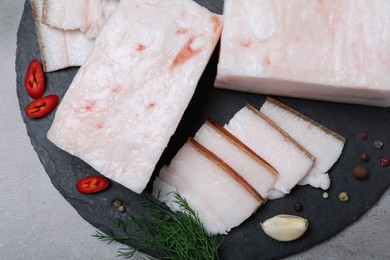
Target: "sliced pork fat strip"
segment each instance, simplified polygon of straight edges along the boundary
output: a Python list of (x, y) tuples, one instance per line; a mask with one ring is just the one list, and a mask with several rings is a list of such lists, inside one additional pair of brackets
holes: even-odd
[[(226, 230), (228, 229), (225, 223), (218, 218), (212, 205), (209, 204), (202, 195), (193, 191), (191, 183), (185, 181), (177, 174), (172, 173), (168, 168), (168, 166), (165, 166), (160, 170), (159, 175), (153, 183), (153, 193), (160, 201), (165, 203), (172, 211), (180, 211), (180, 209), (175, 201), (174, 193), (177, 192), (185, 199), (189, 205), (199, 216), (202, 223), (210, 234), (227, 234)], [(173, 189), (168, 189), (170, 184)], [(168, 186), (160, 182), (165, 182)]]
[(194, 139), (225, 162), (242, 176), (251, 186), (255, 188), (260, 195), (264, 198), (266, 198), (273, 187), (277, 176), (277, 172), (273, 167), (260, 157), (247, 146), (225, 129), (223, 127), (212, 121), (208, 120), (197, 132)]
[(35, 26), (38, 43), (40, 51), (43, 70), (47, 72), (63, 69), (68, 67), (81, 66), (90, 54), (94, 46), (94, 41), (89, 39), (82, 33), (76, 30), (66, 31), (50, 27), (42, 23), (43, 0), (30, 0)]
[(314, 164), (315, 158), (296, 141), (278, 126), (270, 119), (249, 104), (235, 114), (234, 116), (225, 127), (229, 131), (265, 160), (271, 164), (276, 169), (279, 174), (273, 189), (267, 199), (275, 199), (283, 197), (290, 192), (291, 189), (310, 171)]
[(111, 179), (138, 193), (142, 192), (147, 184), (156, 164), (178, 124), (195, 90), (197, 83), (205, 68), (219, 38), (222, 25), (221, 18), (191, 0), (179, 0), (171, 1), (121, 0), (117, 8), (100, 32), (95, 42), (96, 46), (88, 60), (79, 70), (57, 110), (53, 123), (48, 133), (48, 138), (60, 148), (82, 159), (102, 174)]
[(308, 184), (317, 188), (319, 187), (325, 190), (329, 188), (330, 184), (330, 179), (327, 173), (341, 155), (346, 139), (340, 135), (304, 115), (288, 106), (272, 98), (267, 98), (266, 102), (261, 106), (260, 111), (270, 118), (279, 126), (309, 151), (316, 159), (314, 166), (307, 176), (302, 179), (299, 184), (304, 185)]
[(287, 96), (388, 107), (390, 103), (390, 20), (390, 2), (386, 0), (372, 0), (318, 1), (296, 0), (292, 1), (278, 0), (245, 0), (224, 0), (224, 16), (225, 22), (221, 40), (221, 49), (216, 82), (217, 86), (229, 89), (282, 96)]
[(106, 21), (115, 10), (120, 0), (67, 0), (63, 1), (53, 0), (44, 0), (43, 9), (42, 22), (49, 26), (65, 30), (79, 30), (83, 33), (90, 39), (94, 39), (100, 31)]
[(231, 168), (212, 153), (195, 141), (190, 139), (179, 151), (172, 160), (169, 166), (169, 171), (180, 177), (182, 181), (191, 185), (191, 189), (212, 207), (218, 219), (227, 227), (226, 232), (239, 225), (255, 212), (264, 202), (260, 195), (243, 179)]

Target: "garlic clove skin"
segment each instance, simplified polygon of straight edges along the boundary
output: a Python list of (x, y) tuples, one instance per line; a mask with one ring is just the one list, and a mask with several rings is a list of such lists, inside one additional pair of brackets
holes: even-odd
[(281, 214), (283, 215), (278, 215), (267, 220), (263, 223), (260, 224), (264, 232), (269, 236), (274, 239), (282, 242), (286, 242), (295, 240), (302, 236), (306, 231), (308, 227), (308, 220), (299, 216), (289, 215)]

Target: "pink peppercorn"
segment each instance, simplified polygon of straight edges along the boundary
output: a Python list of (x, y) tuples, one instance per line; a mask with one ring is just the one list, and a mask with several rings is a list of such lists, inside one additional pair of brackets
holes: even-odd
[(387, 157), (383, 157), (381, 158), (380, 159), (380, 165), (384, 167), (387, 167), (388, 166), (390, 162), (388, 158)]

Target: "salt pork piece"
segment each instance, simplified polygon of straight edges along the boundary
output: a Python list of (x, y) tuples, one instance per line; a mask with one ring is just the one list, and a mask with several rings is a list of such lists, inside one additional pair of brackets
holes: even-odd
[(41, 57), (43, 69), (46, 72), (53, 71), (75, 66), (81, 66), (91, 52), (94, 46), (94, 41), (87, 38), (84, 34), (79, 31), (65, 31), (50, 27), (42, 23), (42, 16), (43, 0), (30, 0), (35, 26)]
[(277, 172), (273, 167), (260, 157), (247, 146), (221, 126), (214, 122), (207, 120), (197, 132), (194, 139), (225, 162), (244, 178), (263, 198), (267, 197), (276, 180)]
[(213, 205), (209, 205), (208, 201), (199, 194), (195, 193), (191, 187), (191, 183), (188, 183), (182, 180), (178, 174), (173, 174), (168, 168), (168, 166), (164, 166), (160, 171), (159, 175), (153, 183), (153, 195), (168, 206), (172, 211), (179, 211), (181, 210), (173, 194), (177, 192), (186, 200), (189, 205), (198, 215), (209, 234), (227, 234), (228, 227), (221, 220), (217, 218)]
[(279, 174), (277, 178), (273, 189), (267, 199), (275, 199), (283, 197), (290, 192), (291, 189), (310, 171), (314, 164), (315, 158), (296, 141), (284, 131), (280, 128), (270, 119), (250, 105), (249, 104), (236, 113), (225, 128), (239, 139), (276, 169)]
[(390, 8), (389, 0), (381, 0), (310, 1), (302, 0), (287, 1), (281, 0), (245, 0), (224, 0), (224, 27), (221, 40), (221, 46), (216, 83), (217, 86), (229, 89), (274, 95), (280, 95), (330, 101), (353, 103), (389, 107), (390, 103), (390, 22), (389, 18)]
[(107, 21), (95, 41), (96, 45), (90, 57), (79, 70), (57, 110), (53, 123), (48, 133), (48, 138), (60, 148), (82, 159), (102, 174), (139, 194), (143, 191), (149, 180), (156, 164), (174, 132), (195, 90), (197, 83), (205, 68), (219, 38), (222, 24), (219, 16), (215, 15), (191, 0), (179, 0), (171, 1), (121, 0), (116, 10)]
[[(255, 212), (264, 202), (260, 195), (236, 172), (225, 163), (212, 153), (195, 141), (190, 138), (178, 152), (172, 160), (169, 166), (169, 170), (173, 175), (177, 175), (181, 180), (181, 182), (177, 182), (175, 186), (180, 190), (187, 190), (190, 186), (192, 191), (200, 196), (207, 206), (213, 209), (218, 221), (214, 226), (220, 226), (221, 222), (226, 228), (222, 234), (228, 232), (233, 228), (239, 225)], [(215, 234), (213, 230), (209, 230), (200, 214), (200, 219), (211, 234)], [(191, 205), (191, 200), (187, 202)]]
[(308, 184), (317, 188), (319, 187), (325, 190), (329, 188), (330, 184), (330, 179), (327, 173), (341, 155), (344, 145), (346, 141), (345, 138), (299, 112), (272, 98), (268, 98), (259, 111), (261, 112), (270, 118), (280, 127), (308, 150), (316, 159), (314, 166), (307, 176), (302, 179), (299, 184), (304, 185)]
[(53, 27), (65, 30), (79, 30), (83, 33), (90, 39), (94, 39), (100, 31), (106, 21), (115, 10), (120, 0), (67, 0), (63, 1), (53, 0), (44, 0), (43, 9), (42, 22), (47, 25)]

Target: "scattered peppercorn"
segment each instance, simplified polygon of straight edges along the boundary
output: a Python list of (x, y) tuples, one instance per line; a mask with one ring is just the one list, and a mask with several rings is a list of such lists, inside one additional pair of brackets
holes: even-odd
[(362, 153), (360, 156), (361, 161), (363, 162), (367, 162), (369, 159), (369, 155), (366, 153)]
[(328, 192), (324, 192), (323, 194), (323, 198), (326, 199), (328, 199), (329, 195)]
[(369, 173), (368, 169), (363, 165), (358, 165), (356, 166), (355, 166), (352, 172), (353, 175), (356, 179), (361, 180), (366, 179), (368, 177)]
[(384, 167), (387, 167), (389, 164), (389, 159), (387, 157), (384, 157), (380, 158), (380, 165)]
[(359, 139), (362, 140), (366, 140), (367, 138), (367, 134), (365, 132), (361, 132), (360, 134), (359, 132)]
[(348, 193), (346, 192), (341, 192), (339, 195), (339, 197), (340, 201), (345, 202), (347, 202), (349, 199)]
[(118, 209), (120, 212), (124, 212), (125, 211), (125, 207), (122, 205), (118, 207)]
[(114, 206), (116, 207), (120, 207), (122, 204), (123, 203), (119, 200), (115, 200), (113, 203)]
[(374, 143), (375, 148), (380, 149), (382, 148), (383, 144), (380, 140), (375, 140)]
[(297, 202), (294, 204), (294, 208), (297, 212), (301, 212), (303, 209), (303, 207), (301, 203)]

